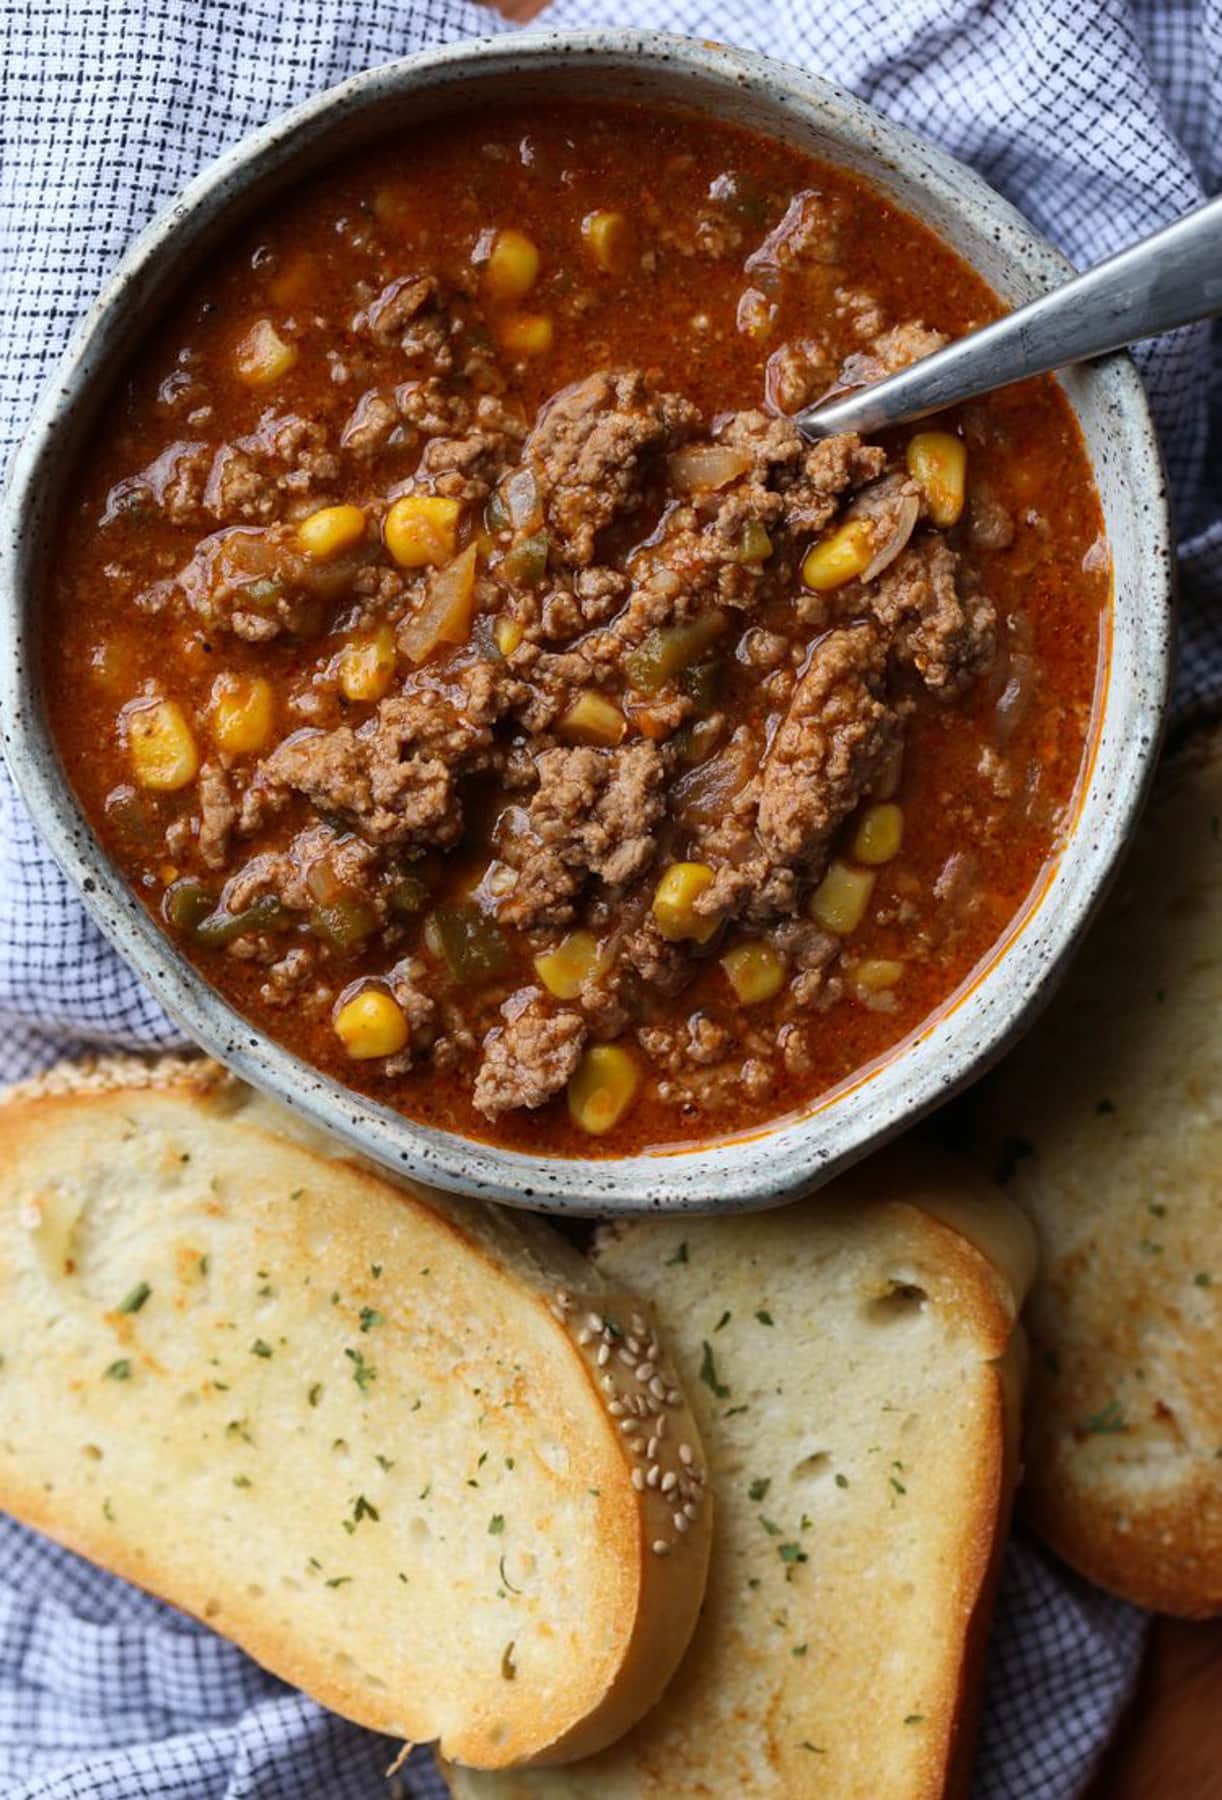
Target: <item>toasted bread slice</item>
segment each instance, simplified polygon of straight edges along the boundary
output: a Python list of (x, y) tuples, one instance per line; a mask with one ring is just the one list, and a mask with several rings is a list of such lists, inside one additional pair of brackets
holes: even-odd
[[(624, 1297), (556, 1235), (535, 1223), (398, 1184), (342, 1155), (210, 1064), (121, 1064), (55, 1074), (0, 1105), (0, 1503), (17, 1517), (212, 1624), (276, 1673), (357, 1722), (486, 1767), (586, 1753), (617, 1737), (657, 1698), (685, 1648), (704, 1589), (710, 1513), (679, 1460), (679, 1444), (698, 1446), (696, 1426), (659, 1349), (648, 1309)], [(691, 1489), (692, 1519), (677, 1533), (670, 1500), (645, 1482), (644, 1445), (663, 1417), (665, 1441), (653, 1459)], [(607, 1320), (625, 1321), (604, 1355)]]
[(1091, 1580), (1143, 1606), (1197, 1617), (1222, 1611), (1222, 1034), (1222, 734), (1203, 735), (1168, 764), (1120, 881), (1047, 1017), (999, 1071), (991, 1112), (993, 1152), (1010, 1174), (1009, 1190), (1034, 1221), (1044, 1257), (1029, 1316), (1034, 1355), (1024, 1506), (1033, 1524), (1057, 1552)]
[(1031, 1236), (1017, 1212), (972, 1177), (939, 1164), (887, 1160), (810, 1200), (764, 1217), (636, 1222), (605, 1235), (597, 1257), (604, 1272), (651, 1294), (663, 1314), (708, 1447), (717, 1521), (707, 1600), (687, 1657), (659, 1706), (616, 1746), (567, 1769), (488, 1776), (448, 1769), (454, 1795), (470, 1800), (938, 1800), (965, 1779), (987, 1622), (1012, 1480), (1019, 1366), (1015, 1318), (1031, 1269)]

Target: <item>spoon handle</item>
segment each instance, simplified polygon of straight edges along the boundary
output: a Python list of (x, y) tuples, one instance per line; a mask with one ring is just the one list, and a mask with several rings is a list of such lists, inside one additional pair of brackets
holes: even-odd
[(1198, 320), (1222, 314), (1222, 197), (1217, 197), (1181, 219), (1023, 307), (874, 384), (795, 415), (794, 423), (809, 437), (820, 438), (847, 431), (869, 432), (922, 417), (1017, 381), (1102, 354)]

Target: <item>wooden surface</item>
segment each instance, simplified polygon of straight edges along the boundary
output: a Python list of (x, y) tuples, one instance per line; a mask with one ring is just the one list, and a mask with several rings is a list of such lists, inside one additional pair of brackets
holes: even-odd
[[(1085, 1800), (1222, 1800), (1222, 1621), (1202, 1625), (1162, 1619), (1155, 1624), (1137, 1691), (1116, 1739)], [(548, 0), (491, 0), (504, 15), (521, 23), (538, 17)]]
[(1089, 1794), (1089, 1800), (1222, 1800), (1222, 1621), (1202, 1625), (1162, 1619), (1156, 1623), (1133, 1704)]

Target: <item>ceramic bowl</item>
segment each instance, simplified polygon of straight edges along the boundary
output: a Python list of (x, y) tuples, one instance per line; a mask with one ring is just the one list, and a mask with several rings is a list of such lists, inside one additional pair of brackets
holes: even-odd
[(39, 581), (59, 515), (64, 480), (118, 370), (177, 287), (237, 223), (283, 188), (357, 144), (430, 117), (479, 107), (493, 99), (626, 98), (676, 105), (759, 131), (857, 171), (943, 237), (1013, 306), (1064, 280), (1070, 267), (1008, 204), (965, 167), (814, 75), (716, 45), (652, 33), (513, 33), (413, 57), (361, 74), (265, 126), (209, 168), (138, 238), (75, 336), (12, 464), (0, 536), (0, 598), (6, 613), (1, 681), (4, 737), (12, 772), (43, 834), (105, 934), (192, 1037), (239, 1073), (382, 1164), (449, 1189), (554, 1211), (618, 1213), (646, 1209), (734, 1210), (771, 1205), (810, 1189), (913, 1121), (969, 1080), (1024, 1029), (1073, 950), (1129, 837), (1157, 752), (1169, 676), (1173, 585), (1169, 517), (1159, 451), (1139, 378), (1127, 357), (1113, 357), (1063, 377), (1094, 465), (1116, 572), (1110, 653), (1102, 681), (1092, 762), (1060, 855), (1008, 936), (960, 993), (885, 1060), (806, 1111), (744, 1136), (618, 1159), (567, 1160), (509, 1152), (412, 1123), (317, 1074), (235, 1013), (175, 951), (105, 857), (73, 797), (48, 732), (39, 689)]

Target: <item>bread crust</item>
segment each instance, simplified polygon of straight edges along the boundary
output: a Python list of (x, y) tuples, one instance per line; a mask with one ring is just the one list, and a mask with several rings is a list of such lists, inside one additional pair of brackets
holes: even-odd
[(659, 1706), (614, 1747), (566, 1770), (491, 1776), (447, 1770), (455, 1800), (802, 1800), (936, 1800), (967, 1793), (984, 1676), (984, 1654), (1015, 1478), (1023, 1348), (1016, 1321), (1031, 1267), (1030, 1230), (1003, 1198), (945, 1159), (899, 1150), (792, 1208), (750, 1219), (634, 1221), (605, 1230), (597, 1260), (640, 1289), (650, 1274), (689, 1383), (707, 1345), (713, 1355), (697, 1405), (709, 1450), (720, 1519), (705, 1610), (687, 1657)]
[(1084, 1577), (1143, 1607), (1198, 1618), (1222, 1612), (1222, 1390), (1216, 1373), (1222, 1350), (1222, 1063), (1222, 730), (1216, 727), (1192, 737), (1161, 771), (1151, 806), (1117, 886), (1048, 1015), (999, 1071), (990, 1105), (989, 1157), (1009, 1171), (1009, 1191), (1031, 1217), (1041, 1241), (1044, 1267), (1030, 1306), (1033, 1365), (1023, 1510), (1035, 1530)]
[[(388, 1178), (332, 1147), (205, 1059), (121, 1059), (51, 1071), (0, 1104), (0, 1329), (6, 1357), (0, 1391), (0, 1503), (17, 1518), (228, 1634), (265, 1666), (358, 1723), (416, 1742), (440, 1737), (449, 1754), (487, 1768), (591, 1753), (617, 1736), (656, 1700), (682, 1654), (698, 1613), (708, 1559), (710, 1510), (703, 1506), (678, 1542), (660, 1494), (632, 1480), (640, 1460), (611, 1413), (597, 1346), (581, 1322), (595, 1307), (649, 1313), (611, 1288), (555, 1233)], [(465, 1540), (421, 1552), (419, 1490), (391, 1472), (425, 1465), (448, 1498), (439, 1519), (467, 1517)], [(431, 1663), (398, 1616), (397, 1577), (432, 1597)], [(520, 1572), (538, 1563), (582, 1613), (567, 1618)], [(226, 1553), (218, 1519), (230, 1512), (260, 1575)], [(679, 1394), (666, 1409), (675, 1440), (700, 1444), (686, 1401)], [(275, 1485), (299, 1440), (310, 1446), (300, 1486)], [(480, 1437), (460, 1426), (482, 1391)], [(417, 1405), (368, 1402), (417, 1387)], [(502, 1632), (509, 1649), (489, 1662), (487, 1632)], [(51, 1337), (37, 1358), (25, 1353), (50, 1320)], [(336, 1534), (355, 1487), (361, 1501)]]

